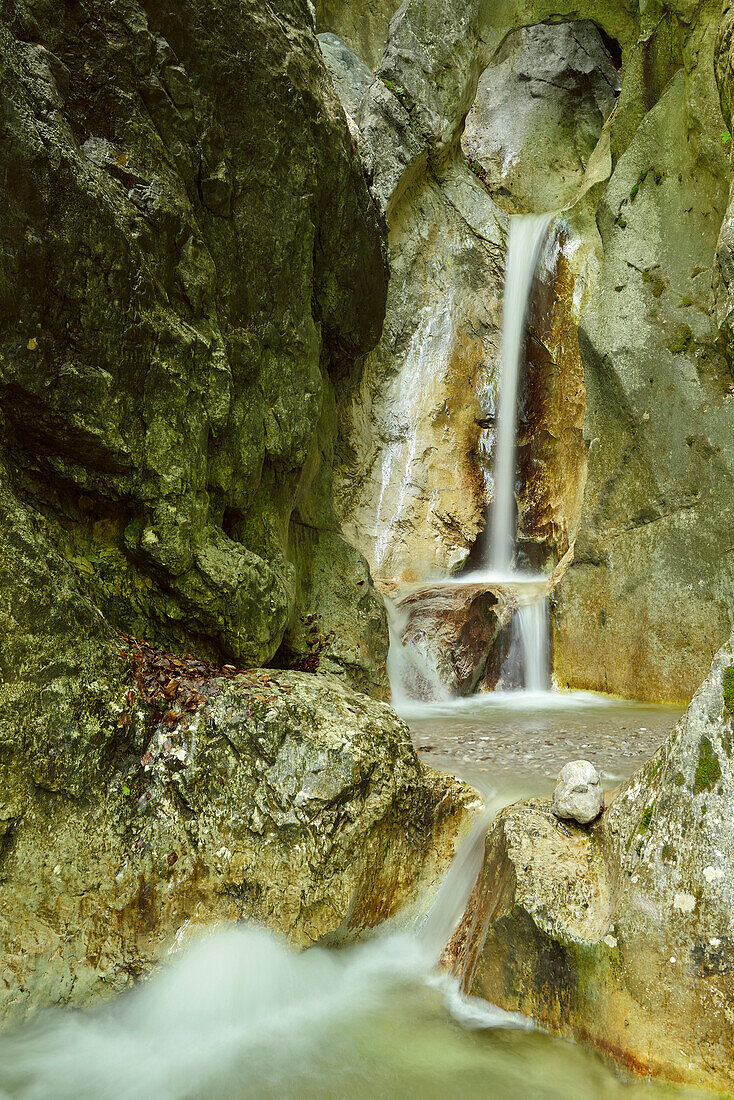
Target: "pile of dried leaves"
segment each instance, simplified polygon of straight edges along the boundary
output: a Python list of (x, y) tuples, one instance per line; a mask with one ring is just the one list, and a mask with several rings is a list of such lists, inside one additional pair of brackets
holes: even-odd
[[(209, 661), (192, 657), (181, 657), (128, 634), (117, 632), (126, 644), (120, 655), (130, 660), (137, 689), (137, 696), (132, 690), (127, 693), (125, 701), (131, 707), (138, 699), (154, 710), (153, 720), (172, 726), (178, 724), (186, 715), (194, 712), (205, 702), (216, 697), (221, 689), (220, 681), (245, 674), (253, 685), (269, 683), (271, 678), (258, 670), (238, 668), (230, 664), (218, 665)], [(127, 714), (127, 724), (131, 721)]]

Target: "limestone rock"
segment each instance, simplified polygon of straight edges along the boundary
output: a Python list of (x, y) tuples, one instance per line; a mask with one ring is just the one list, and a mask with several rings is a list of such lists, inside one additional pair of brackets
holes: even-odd
[[(334, 438), (334, 389), (348, 385), (381, 332), (387, 281), (381, 223), (370, 198), (305, 6), (285, 0), (274, 11), (252, 2), (125, 0), (114, 20), (105, 0), (87, 0), (79, 7), (6, 0), (0, 21), (0, 82), (5, 138), (0, 155), (0, 196), (5, 214), (0, 261), (0, 444), (21, 500), (48, 518), (48, 535), (113, 624), (205, 656), (257, 663), (273, 660), (292, 621), (321, 609), (300, 606), (296, 595), (309, 587), (310, 562), (291, 553), (293, 530), (304, 518), (329, 535), (337, 528), (328, 490)], [(369, 681), (385, 692), (384, 658), (372, 654)], [(381, 605), (369, 586), (352, 591), (380, 621)], [(356, 552), (353, 557), (349, 578), (365, 572)], [(346, 630), (356, 628), (343, 601)]]
[[(613, 793), (607, 811), (588, 829), (557, 821), (548, 801), (535, 800), (510, 806), (499, 815), (488, 836), (485, 865), (465, 920), (449, 952), (466, 975), (467, 988), (496, 1004), (531, 1015), (541, 1023), (596, 1046), (636, 1072), (731, 1091), (734, 1081), (734, 1036), (730, 1008), (734, 994), (734, 865), (730, 856), (734, 846), (734, 636), (716, 655), (709, 674), (676, 728), (654, 757)], [(488, 933), (482, 944), (466, 934), (487, 920)]]
[(713, 308), (712, 279), (717, 237), (726, 202), (727, 184), (714, 150), (688, 136), (691, 88), (681, 70), (645, 117), (618, 163), (596, 211), (605, 253), (600, 275), (580, 323), (579, 336), (586, 386), (585, 438), (589, 448), (588, 472), (573, 564), (557, 593), (555, 673), (561, 683), (643, 699), (688, 700), (714, 651), (730, 631), (734, 571), (726, 549), (734, 498), (734, 458), (729, 444), (733, 414), (730, 359), (718, 332)]
[(541, 24), (509, 35), (479, 80), (475, 101), (468, 115), (462, 139), (463, 149), (485, 170), (487, 182), (496, 200), (512, 212), (555, 211), (572, 201), (580, 189), (591, 154), (597, 144), (603, 124), (615, 104), (620, 88), (620, 77), (595, 24), (583, 21), (558, 25)]
[(365, 93), (375, 78), (373, 72), (349, 46), (336, 35), (331, 33), (320, 33), (317, 38), (327, 66), (332, 76), (340, 100), (347, 114), (354, 117)]
[(434, 889), (453, 854), (455, 839), (467, 827), (465, 788), (421, 768), (406, 727), (387, 706), (349, 690), (330, 675), (252, 670), (245, 675), (203, 680), (191, 662), (179, 662), (177, 678), (190, 677), (203, 702), (169, 720), (141, 701), (139, 683), (112, 696), (98, 717), (98, 731), (76, 746), (78, 767), (97, 761), (96, 776), (87, 775), (82, 798), (43, 783), (34, 761), (5, 740), (0, 801), (0, 869), (3, 885), (0, 901), (0, 1017), (4, 1023), (45, 1005), (83, 1004), (126, 988), (192, 937), (226, 921), (252, 920), (272, 927), (301, 947), (337, 930), (342, 939), (354, 937), (414, 899), (418, 888)]
[(499, 329), (505, 217), (459, 155), (438, 176), (418, 180), (395, 203), (390, 216), (389, 242), (392, 272), (385, 327), (380, 342), (365, 364), (361, 381), (340, 408), (340, 440), (336, 472), (336, 506), (346, 537), (365, 555), (375, 577), (411, 581), (443, 575), (463, 565), (485, 524), (489, 477), (487, 461), (493, 434), (485, 419), (494, 409), (494, 366)]
[(568, 763), (561, 769), (553, 795), (552, 809), (556, 816), (563, 819), (571, 819), (580, 824), (587, 824), (597, 818), (603, 809), (604, 797), (599, 774), (593, 764), (585, 760), (576, 760)]
[(316, 24), (319, 32), (329, 32), (345, 41), (372, 69), (376, 69), (386, 44), (390, 20), (400, 6), (397, 0), (371, 0), (367, 5), (360, 0), (316, 0)]

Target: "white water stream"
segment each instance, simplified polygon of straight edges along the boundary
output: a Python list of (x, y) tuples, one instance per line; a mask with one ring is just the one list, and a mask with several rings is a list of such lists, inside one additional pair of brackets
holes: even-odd
[(517, 413), (519, 382), (523, 357), (526, 318), (533, 278), (541, 248), (553, 218), (552, 214), (515, 216), (511, 217), (503, 300), (502, 349), (498, 407), (497, 439), (494, 467), (494, 501), (492, 511), (490, 556), (492, 575), (503, 576), (512, 573), (515, 550), (515, 498)]

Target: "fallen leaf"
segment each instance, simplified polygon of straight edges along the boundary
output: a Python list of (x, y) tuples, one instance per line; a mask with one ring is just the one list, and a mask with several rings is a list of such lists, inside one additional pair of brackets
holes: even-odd
[(37, 339), (34, 337), (30, 337), (27, 343), (27, 350), (37, 350)]

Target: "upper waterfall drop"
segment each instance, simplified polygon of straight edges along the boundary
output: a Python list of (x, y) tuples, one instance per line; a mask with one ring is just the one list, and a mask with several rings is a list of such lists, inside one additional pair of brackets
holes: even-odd
[(493, 575), (503, 576), (511, 574), (515, 550), (515, 500), (516, 434), (519, 379), (524, 344), (525, 322), (533, 278), (541, 248), (554, 215), (550, 213), (531, 215), (517, 215), (510, 218), (510, 225), (503, 304), (502, 345), (497, 427), (497, 439), (494, 468), (494, 499), (491, 518), (490, 562)]

